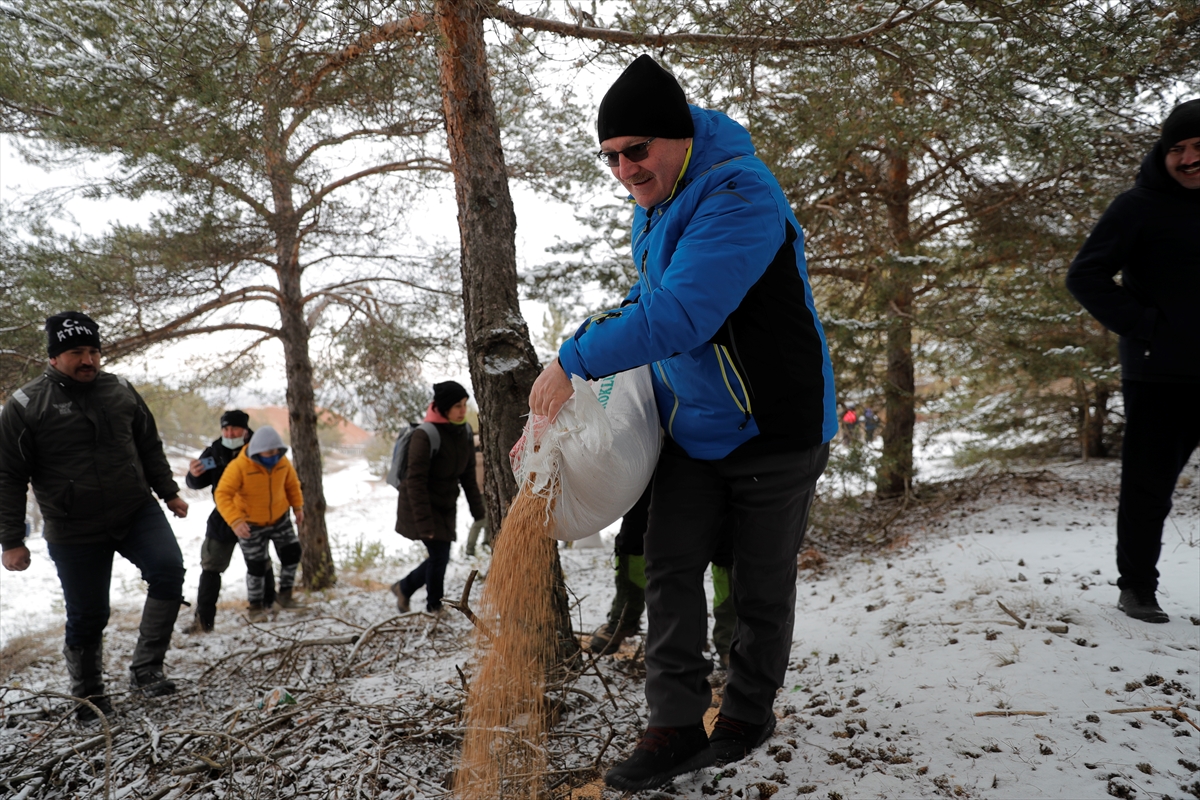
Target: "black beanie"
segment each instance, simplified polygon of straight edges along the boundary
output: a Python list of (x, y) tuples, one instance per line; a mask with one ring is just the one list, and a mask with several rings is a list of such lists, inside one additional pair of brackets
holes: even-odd
[(1170, 113), (1162, 125), (1161, 140), (1168, 148), (1183, 140), (1200, 137), (1200, 98), (1178, 104)]
[(456, 403), (469, 396), (467, 390), (460, 384), (454, 381), (433, 384), (433, 402), (436, 409), (444, 416)]
[(230, 426), (249, 429), (249, 418), (247, 413), (239, 409), (226, 410), (221, 416), (220, 421), (220, 428)]
[(48, 339), (47, 350), (49, 357), (53, 358), (65, 351), (75, 348), (88, 346), (101, 348), (101, 343), (98, 325), (89, 316), (77, 311), (65, 311), (47, 318), (45, 324)]
[(599, 106), (597, 125), (598, 139), (601, 143), (609, 139), (622, 136), (641, 136), (680, 139), (693, 137), (694, 126), (685, 94), (676, 79), (649, 56), (643, 54), (630, 64), (606, 93)]

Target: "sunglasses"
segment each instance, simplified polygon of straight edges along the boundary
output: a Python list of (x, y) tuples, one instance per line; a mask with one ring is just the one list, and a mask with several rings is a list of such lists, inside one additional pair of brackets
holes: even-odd
[(631, 146), (623, 150), (617, 151), (601, 151), (596, 154), (598, 158), (610, 168), (617, 168), (620, 163), (619, 159), (622, 155), (629, 161), (635, 163), (642, 161), (648, 156), (648, 145), (658, 137), (651, 137), (645, 141)]

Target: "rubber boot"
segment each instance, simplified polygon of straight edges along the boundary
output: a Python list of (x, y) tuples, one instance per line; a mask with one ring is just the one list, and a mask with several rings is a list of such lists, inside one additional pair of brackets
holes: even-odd
[[(87, 699), (107, 717), (114, 712), (109, 700), (104, 693), (102, 643), (93, 646), (75, 648), (64, 646), (63, 652), (71, 680), (71, 694), (75, 697)], [(80, 704), (76, 709), (76, 719), (82, 723), (89, 723), (98, 719), (96, 711), (88, 705)]]
[(219, 597), (221, 585), (221, 574), (215, 571), (203, 570), (200, 577), (195, 611), (193, 620), (183, 631), (188, 634), (199, 633), (205, 633), (213, 631), (215, 624), (216, 604)]
[(290, 587), (289, 589), (280, 590), (276, 599), (276, 603), (280, 609), (293, 610), (306, 610), (308, 606), (294, 598), (293, 591)]
[(170, 646), (171, 636), (181, 603), (180, 600), (164, 600), (148, 597), (145, 603), (139, 630), (139, 640), (136, 644), (130, 669), (130, 684), (133, 689), (150, 698), (176, 693), (176, 684), (166, 678), (162, 668), (165, 655)]
[(264, 586), (262, 607), (270, 611), (277, 598), (275, 582), (275, 577), (273, 571), (273, 563), (268, 559), (264, 576)]
[(714, 564), (710, 567), (714, 587), (713, 610), (714, 624), (712, 636), (712, 643), (717, 654), (720, 668), (727, 669), (734, 630), (737, 617), (731, 587), (731, 572), (729, 568)]
[(247, 604), (246, 613), (246, 619), (252, 624), (260, 624), (270, 621), (270, 609), (263, 604), (251, 602)]
[(469, 529), (464, 553), (468, 557), (473, 557), (476, 553), (476, 548), (480, 531), (483, 530), (485, 535), (485, 544), (486, 542), (486, 520), (475, 520)]
[(642, 614), (645, 608), (645, 560), (643, 555), (618, 555), (615, 576), (615, 594), (606, 623), (594, 632), (589, 643), (589, 651), (596, 655), (607, 655), (617, 651), (625, 638), (640, 631)]

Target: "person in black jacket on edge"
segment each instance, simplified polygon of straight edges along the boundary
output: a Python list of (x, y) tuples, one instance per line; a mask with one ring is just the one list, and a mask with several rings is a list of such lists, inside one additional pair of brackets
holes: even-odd
[[(1162, 414), (1200, 389), (1200, 182), (1200, 98), (1177, 105), (1163, 123), (1160, 140), (1143, 161), (1134, 188), (1118, 196), (1103, 215), (1068, 270), (1067, 288), (1098, 321), (1118, 335), (1126, 419), (1117, 527), (1118, 607), (1131, 618), (1157, 624), (1170, 621), (1156, 599), (1159, 574), (1156, 565), (1161, 551), (1163, 527), (1179, 475), (1200, 442), (1200, 417), (1172, 415), (1172, 425), (1162, 425)], [(1113, 279), (1120, 272), (1121, 284)]]
[(102, 642), (110, 611), (109, 594), (113, 555), (118, 553), (137, 566), (148, 588), (130, 669), (131, 688), (146, 697), (173, 694), (177, 686), (164, 675), (163, 664), (181, 603), (185, 569), (176, 538), (155, 494), (176, 517), (185, 517), (189, 506), (180, 496), (151, 412), (129, 381), (100, 369), (101, 341), (97, 324), (82, 312), (66, 311), (46, 319), (49, 365), (43, 374), (12, 393), (0, 414), (0, 544), (4, 569), (22, 572), (31, 565), (30, 552), (24, 543), (26, 494), (30, 482), (45, 521), (44, 536), (63, 589), (66, 614), (64, 655), (70, 676), (72, 696), (89, 701), (76, 707), (76, 719), (87, 723), (114, 711), (104, 686)]

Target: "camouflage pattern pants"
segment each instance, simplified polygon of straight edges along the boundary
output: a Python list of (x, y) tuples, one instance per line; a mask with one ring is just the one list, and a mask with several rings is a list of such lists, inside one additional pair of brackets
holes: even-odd
[(239, 540), (247, 569), (247, 593), (249, 602), (253, 605), (263, 603), (267, 576), (271, 573), (268, 544), (273, 541), (280, 564), (279, 589), (282, 593), (293, 588), (301, 556), (301, 546), (289, 515), (285, 514), (281, 519), (267, 526), (250, 526), (250, 537)]

